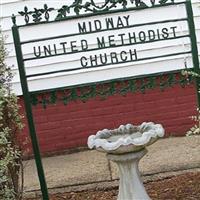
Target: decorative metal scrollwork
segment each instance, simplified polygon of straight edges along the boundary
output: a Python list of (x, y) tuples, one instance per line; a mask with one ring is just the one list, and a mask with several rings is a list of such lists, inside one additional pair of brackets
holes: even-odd
[[(107, 13), (111, 10), (115, 9), (116, 8), (126, 9), (129, 7), (141, 8), (154, 7), (157, 5), (162, 5), (170, 3), (174, 3), (174, 0), (161, 0), (158, 2), (155, 0), (149, 0), (148, 5), (146, 2), (148, 1), (140, 0), (104, 0), (104, 2), (100, 4), (95, 3), (95, 0), (90, 0), (86, 1), (82, 0), (74, 0), (74, 2), (70, 5), (63, 5), (61, 8), (57, 10), (57, 14), (55, 19), (53, 20), (59, 20), (67, 18), (69, 14), (74, 15), (72, 14), (79, 15), (85, 13), (89, 13), (93, 14), (98, 13)], [(53, 8), (49, 8), (45, 3), (43, 9), (34, 8), (34, 10), (29, 11), (27, 6), (24, 7), (24, 10), (19, 12), (20, 15), (24, 17), (24, 20), (26, 24), (32, 23), (47, 22), (49, 21), (51, 11), (56, 10)]]
[[(85, 11), (83, 12), (98, 13), (107, 12), (118, 6), (120, 6), (124, 9), (126, 9), (129, 3), (132, 6), (138, 8), (138, 7), (143, 8), (147, 8), (148, 6), (146, 3), (141, 0), (105, 0), (105, 3), (104, 3), (100, 6), (95, 3), (94, 0), (90, 0), (89, 2), (83, 3), (83, 0), (75, 0), (73, 4), (69, 6), (64, 6), (60, 9), (58, 10), (58, 14), (56, 18), (56, 20), (59, 20), (63, 18), (66, 18), (68, 13), (70, 13), (72, 9), (76, 15), (79, 15), (81, 10)], [(160, 0), (158, 3), (161, 5), (169, 3), (174, 3), (174, 0)], [(149, 3), (151, 4), (151, 8), (152, 7), (156, 5), (156, 0), (149, 0)]]
[[(94, 1), (95, 0), (90, 0), (89, 2), (83, 3), (83, 0), (75, 0), (73, 4), (69, 6), (64, 5), (61, 9), (58, 10), (58, 14), (56, 18), (56, 20), (59, 20), (63, 18), (66, 18), (68, 13), (69, 14), (72, 10), (76, 15), (79, 15), (82, 10), (85, 12), (96, 13), (108, 12), (110, 10), (117, 7), (118, 6), (122, 6), (123, 9), (126, 9), (128, 2), (131, 2), (131, 4), (135, 4), (135, 7), (148, 7), (140, 0), (105, 0), (105, 1), (101, 6), (96, 4)], [(149, 0), (151, 1), (153, 0)]]
[(17, 12), (22, 16), (24, 16), (24, 21), (25, 19), (26, 24), (28, 24), (30, 19), (29, 14), (30, 16), (33, 12), (32, 11), (28, 11), (28, 7), (26, 6), (24, 7), (24, 11)]
[(48, 21), (49, 21), (49, 17), (50, 17), (49, 13), (53, 10), (55, 9), (53, 8), (48, 8), (47, 4), (44, 4), (44, 8), (40, 9), (34, 8), (34, 10), (32, 11), (28, 11), (28, 10), (27, 6), (24, 7), (24, 11), (17, 12), (22, 16), (24, 16), (24, 21), (25, 19), (26, 24), (31, 23), (30, 21), (30, 17), (32, 17), (32, 21), (36, 23), (43, 21), (41, 20)]

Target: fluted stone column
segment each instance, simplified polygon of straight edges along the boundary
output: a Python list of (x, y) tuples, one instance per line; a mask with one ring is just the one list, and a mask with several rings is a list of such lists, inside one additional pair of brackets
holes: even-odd
[(107, 158), (112, 161), (116, 163), (118, 165), (120, 182), (119, 185), (119, 189), (118, 200), (150, 200), (150, 199), (143, 185), (143, 183), (141, 179), (140, 174), (138, 167), (139, 160), (147, 153), (147, 149), (138, 152), (115, 155), (113, 154), (107, 154)]

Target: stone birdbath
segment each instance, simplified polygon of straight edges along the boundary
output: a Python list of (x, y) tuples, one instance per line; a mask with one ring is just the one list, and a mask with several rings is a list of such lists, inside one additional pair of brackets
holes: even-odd
[(123, 125), (116, 129), (110, 130), (106, 129), (99, 131), (94, 135), (89, 136), (88, 141), (88, 147), (91, 149), (95, 148), (96, 150), (107, 153), (107, 158), (114, 162), (118, 165), (120, 181), (119, 184), (119, 189), (118, 200), (148, 200), (150, 199), (144, 188), (140, 175), (138, 167), (139, 160), (147, 153), (146, 146), (153, 144), (158, 138), (164, 136), (164, 130), (162, 125), (151, 122), (145, 122), (138, 126), (135, 126), (131, 124)]

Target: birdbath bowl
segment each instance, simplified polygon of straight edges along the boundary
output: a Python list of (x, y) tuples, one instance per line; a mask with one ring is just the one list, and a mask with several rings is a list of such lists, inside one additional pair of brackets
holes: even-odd
[(113, 162), (117, 163), (119, 171), (119, 175), (120, 179), (119, 188), (118, 200), (146, 200), (150, 199), (144, 188), (140, 175), (138, 167), (139, 160), (147, 153), (146, 146), (153, 144), (158, 138), (164, 136), (164, 130), (162, 125), (151, 122), (145, 122), (138, 126), (135, 126), (131, 124), (123, 125), (116, 129), (110, 130), (106, 129), (99, 131), (94, 135), (89, 136), (88, 141), (88, 147), (91, 149), (95, 148), (96, 150), (107, 153), (107, 158)]

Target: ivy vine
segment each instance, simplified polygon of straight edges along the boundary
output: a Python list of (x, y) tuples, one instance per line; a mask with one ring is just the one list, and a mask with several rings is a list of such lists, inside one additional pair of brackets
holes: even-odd
[(85, 86), (76, 87), (70, 88), (64, 88), (42, 93), (31, 93), (31, 101), (34, 106), (41, 104), (45, 109), (49, 105), (58, 103), (59, 102), (63, 102), (64, 105), (66, 105), (70, 102), (79, 100), (85, 102), (91, 99), (98, 97), (103, 100), (110, 96), (118, 94), (125, 96), (126, 94), (140, 92), (144, 94), (146, 91), (155, 89), (156, 88), (160, 88), (161, 92), (168, 88), (178, 84), (182, 87), (184, 87), (189, 84), (193, 81), (192, 77), (187, 78), (179, 72), (179, 73), (162, 74), (160, 75), (133, 79), (112, 81), (108, 83), (98, 83)]

